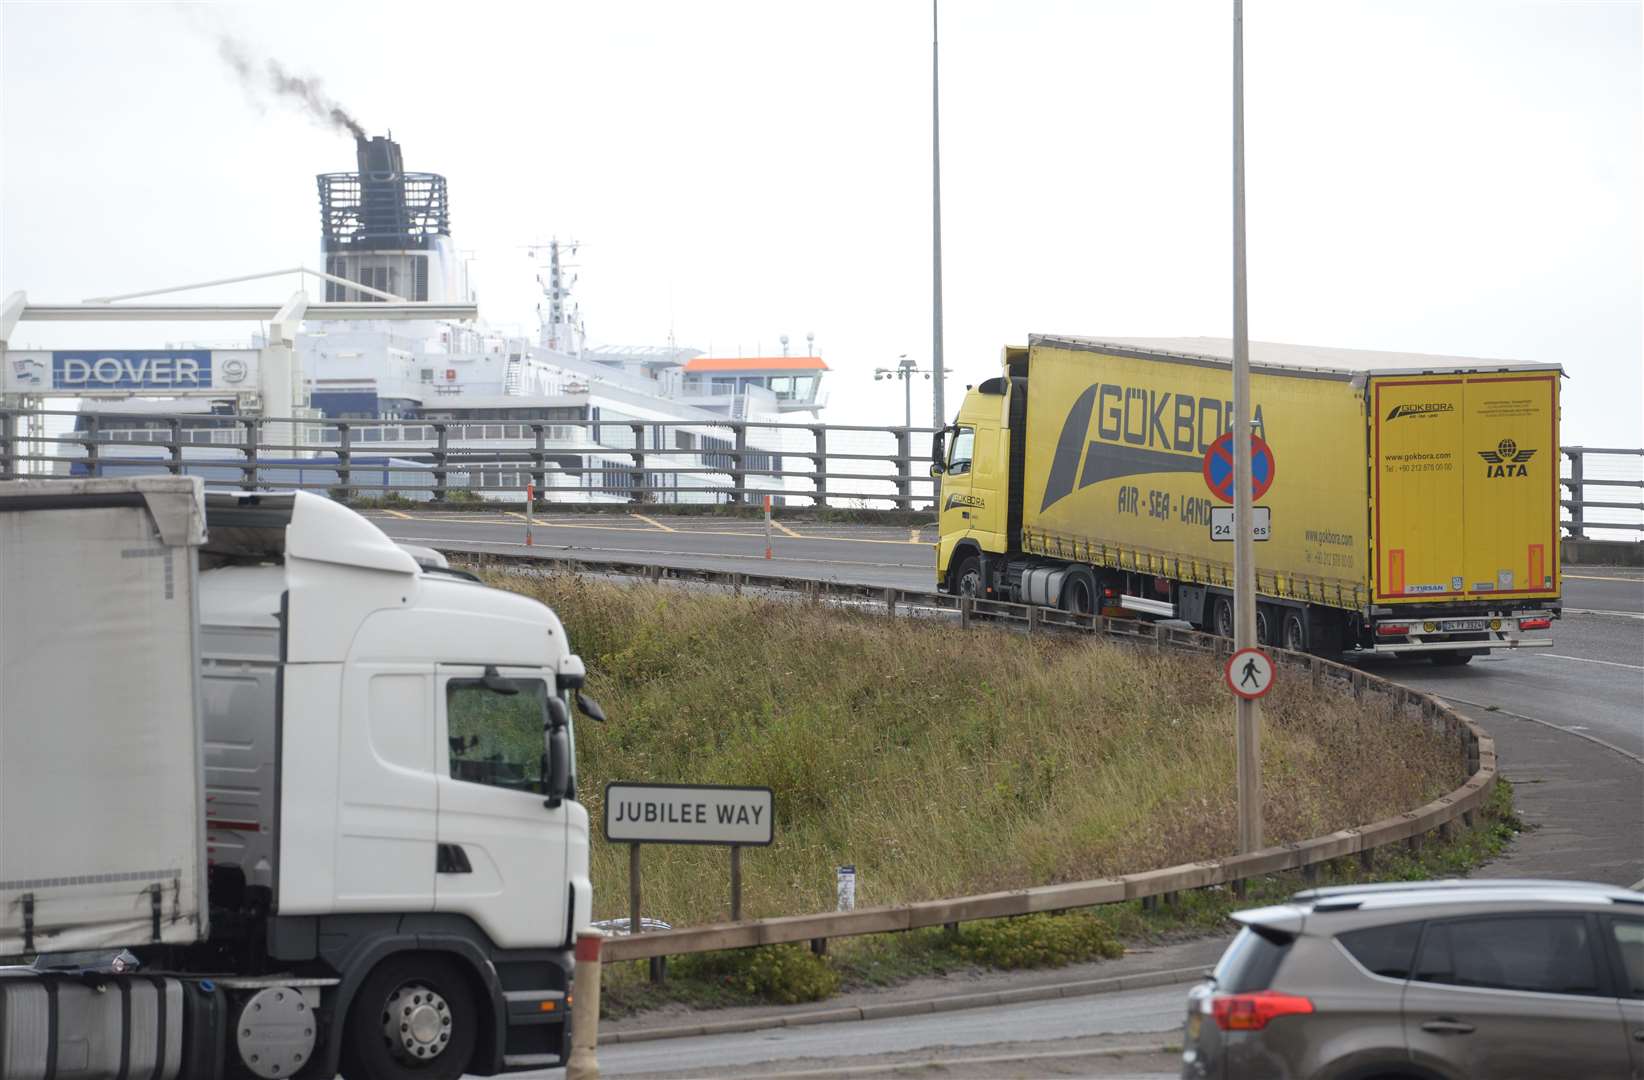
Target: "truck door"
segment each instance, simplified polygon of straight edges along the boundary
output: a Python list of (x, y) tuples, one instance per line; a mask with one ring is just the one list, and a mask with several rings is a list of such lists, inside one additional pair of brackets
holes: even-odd
[(1557, 438), (1557, 373), (1537, 372), (1521, 374), (1469, 375), (1466, 380), (1465, 441), (1465, 509), (1467, 536), (1464, 577), (1469, 596), (1478, 600), (1499, 596), (1522, 599), (1531, 594), (1558, 595), (1558, 510), (1560, 453)]
[(550, 676), (540, 669), (500, 668), (497, 673), (511, 682), (516, 692), (506, 694), (484, 684), (485, 669), (468, 665), (441, 665), (438, 669), (438, 743), (443, 750), (437, 771), (439, 860), (435, 888), (435, 911), (469, 914), (500, 947), (532, 947), (559, 943), (565, 938), (567, 917), (567, 804), (553, 810), (545, 806), (543, 726)]
[(1462, 597), (1465, 587), (1466, 539), (1464, 535), (1467, 463), (1464, 459), (1466, 388), (1461, 375), (1377, 379), (1372, 389), (1372, 525), (1375, 541), (1375, 595), (1378, 602)]
[(999, 443), (1004, 433), (998, 425), (984, 422), (970, 423), (962, 419), (950, 441), (946, 469), (942, 478), (940, 527), (945, 556), (959, 540), (967, 536), (973, 537), (985, 552), (1004, 551), (1003, 533), (1006, 509), (1003, 503), (1003, 478), (999, 475), (1005, 458)]

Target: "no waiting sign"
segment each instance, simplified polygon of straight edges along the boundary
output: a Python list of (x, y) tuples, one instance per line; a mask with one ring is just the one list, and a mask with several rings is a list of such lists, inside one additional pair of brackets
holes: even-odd
[(609, 842), (707, 844), (746, 846), (768, 846), (773, 840), (774, 796), (769, 788), (654, 784), (608, 783), (605, 793), (604, 822), (606, 838)]
[[(1218, 437), (1204, 455), (1202, 469), (1209, 490), (1224, 502), (1234, 503), (1233, 435), (1229, 432)], [(1260, 499), (1272, 485), (1275, 472), (1274, 456), (1270, 447), (1260, 437), (1251, 434), (1251, 461), (1253, 500)]]

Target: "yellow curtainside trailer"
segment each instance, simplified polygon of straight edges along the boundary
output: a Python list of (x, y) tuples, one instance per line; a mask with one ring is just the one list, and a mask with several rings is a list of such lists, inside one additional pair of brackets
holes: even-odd
[[(1484, 649), (1551, 644), (1524, 631), (1547, 628), (1558, 610), (1558, 368), (1494, 361), (1252, 343), (1253, 430), (1268, 450), (1257, 462), (1266, 490), (1256, 499), (1258, 632), (1267, 642), (1316, 651), (1431, 652), (1440, 662), (1463, 662)], [(1028, 346), (1004, 349), (1004, 373), (968, 391), (955, 423), (938, 436), (933, 473), (941, 476), (938, 585), (950, 591), (1086, 611), (1120, 611), (1178, 617), (1221, 633), (1231, 633), (1232, 531), (1219, 438), (1232, 427), (1230, 343), (1215, 339), (1090, 339), (1035, 335)]]

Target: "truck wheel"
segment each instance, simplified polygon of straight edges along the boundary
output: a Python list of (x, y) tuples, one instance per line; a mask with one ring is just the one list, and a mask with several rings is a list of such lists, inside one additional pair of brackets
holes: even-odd
[(1083, 576), (1071, 573), (1063, 585), (1060, 608), (1068, 613), (1087, 615), (1094, 613), (1094, 604), (1089, 581)]
[(982, 593), (982, 585), (980, 569), (980, 560), (975, 556), (966, 556), (952, 572), (953, 594), (963, 596), (980, 597)]
[(355, 995), (344, 1034), (343, 1075), (349, 1080), (456, 1080), (468, 1070), (475, 1048), (480, 1015), (468, 981), (453, 961), (424, 953), (389, 957), (373, 970)]
[(1256, 615), (1256, 635), (1258, 645), (1266, 646), (1273, 644), (1272, 627), (1273, 620), (1271, 617), (1269, 608), (1265, 605), (1258, 605)]
[(1233, 603), (1231, 599), (1226, 597), (1217, 597), (1214, 602), (1213, 613), (1213, 632), (1218, 636), (1230, 639), (1234, 637), (1234, 618)]
[(1308, 651), (1308, 639), (1306, 618), (1303, 612), (1286, 609), (1281, 624), (1281, 644), (1284, 649), (1299, 653)]
[(1442, 666), (1462, 666), (1470, 663), (1475, 654), (1470, 652), (1435, 652), (1430, 654), (1430, 658), (1435, 665)]

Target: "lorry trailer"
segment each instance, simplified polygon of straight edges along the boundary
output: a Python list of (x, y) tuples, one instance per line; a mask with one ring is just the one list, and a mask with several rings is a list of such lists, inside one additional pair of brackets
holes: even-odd
[(591, 914), (588, 814), (577, 799), (572, 710), (599, 713), (580, 693), (585, 671), (557, 617), (542, 603), (488, 587), (431, 552), (403, 549), (355, 512), (314, 494), (206, 493), (197, 477), (0, 482), (0, 1078), (200, 1079), (227, 1076), (434, 1080), (556, 1065), (567, 1057), (574, 936)]
[[(1559, 368), (1552, 365), (1251, 342), (1252, 431), (1268, 448), (1258, 469), (1268, 488), (1255, 501), (1258, 636), (1263, 643), (1329, 656), (1349, 652), (1426, 655), (1439, 664), (1461, 664), (1490, 649), (1548, 647), (1550, 623), (1560, 615)], [(1232, 489), (1215, 489), (1232, 465), (1218, 456), (1217, 439), (1231, 430), (1231, 343), (1223, 339), (1087, 338), (1033, 334), (1026, 346), (1004, 348), (1001, 373), (968, 390), (954, 423), (936, 434), (931, 473), (940, 479), (937, 587), (949, 593), (1054, 607), (1073, 612), (1172, 617), (1232, 637)]]

